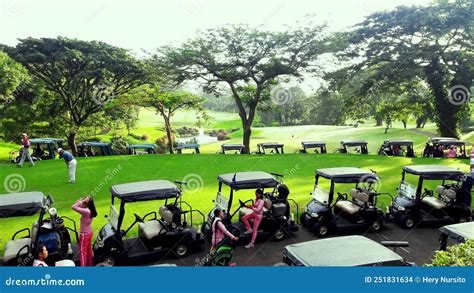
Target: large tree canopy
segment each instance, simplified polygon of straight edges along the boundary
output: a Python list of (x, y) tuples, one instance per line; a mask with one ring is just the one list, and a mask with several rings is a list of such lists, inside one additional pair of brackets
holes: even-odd
[(8, 55), (1, 51), (0, 52), (0, 110), (2, 110), (6, 104), (10, 103), (13, 99), (13, 94), (21, 84), (27, 80), (28, 76), (27, 70), (22, 66), (9, 57)]
[(47, 89), (54, 93), (63, 109), (62, 117), (67, 126), (68, 144), (72, 151), (76, 152), (75, 138), (78, 130), (93, 115), (102, 111), (107, 103), (112, 101), (117, 97), (126, 93), (145, 82), (146, 76), (145, 64), (138, 61), (124, 49), (115, 47), (102, 42), (93, 41), (89, 42), (60, 37), (55, 39), (48, 38), (36, 39), (32, 38), (22, 39), (16, 47), (8, 49), (7, 53), (13, 58), (25, 66), (32, 76), (43, 82)]
[[(458, 0), (453, 2), (441, 1), (426, 7), (399, 7), (392, 11), (375, 13), (358, 25), (350, 32), (346, 49), (340, 54), (347, 60), (362, 60), (349, 68), (354, 74), (365, 68), (370, 68), (375, 72), (369, 86), (377, 86), (390, 87), (398, 83), (421, 78), (426, 82), (434, 98), (435, 121), (442, 136), (458, 136), (459, 114), (463, 108), (468, 106), (466, 90), (472, 86), (474, 70), (473, 32), (474, 24), (474, 5), (472, 1)], [(465, 101), (460, 103), (459, 99), (464, 97)]]
[[(243, 143), (249, 152), (251, 129), (256, 113), (257, 106), (262, 101), (262, 93), (283, 77), (289, 77), (302, 78), (303, 71), (316, 70), (316, 58), (327, 51), (328, 46), (327, 37), (323, 32), (324, 26), (309, 25), (281, 32), (271, 32), (249, 27), (244, 25), (237, 25), (209, 30), (179, 47), (165, 47), (160, 49), (156, 57), (158, 62), (166, 71), (175, 75), (178, 81), (189, 80), (199, 80), (204, 82), (204, 89), (210, 92), (217, 91), (222, 84), (231, 92), (242, 121), (243, 131)], [(248, 89), (248, 86), (253, 86), (255, 90), (251, 98), (244, 101), (243, 97), (247, 92), (242, 93), (239, 89)]]

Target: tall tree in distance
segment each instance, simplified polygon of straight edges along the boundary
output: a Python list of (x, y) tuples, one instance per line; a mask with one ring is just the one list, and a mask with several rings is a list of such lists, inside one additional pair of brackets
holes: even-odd
[(84, 41), (60, 37), (56, 38), (44, 38), (38, 39), (32, 38), (22, 39), (16, 47), (7, 49), (7, 53), (26, 68), (32, 76), (42, 81), (47, 89), (55, 94), (63, 110), (62, 117), (67, 129), (68, 144), (72, 152), (77, 153), (75, 139), (78, 131), (92, 115), (103, 111), (105, 105), (116, 98), (145, 83), (146, 75), (145, 64), (137, 60), (124, 49), (112, 46), (102, 42), (94, 41)]
[[(207, 30), (200, 35), (178, 47), (162, 47), (154, 58), (164, 67), (164, 71), (169, 72), (176, 76), (178, 81), (189, 80), (203, 81), (203, 88), (209, 92), (219, 92), (224, 88), (230, 91), (237, 107), (243, 128), (243, 143), (248, 153), (250, 149), (250, 140), (252, 129), (252, 125), (256, 115), (256, 110), (262, 99), (262, 93), (281, 79), (293, 77), (301, 80), (303, 72), (314, 72), (317, 68), (317, 57), (328, 51), (329, 44), (327, 37), (324, 33), (325, 26), (311, 24), (279, 32), (272, 32), (250, 27), (245, 25), (236, 25)], [(238, 89), (248, 89), (249, 85), (255, 89), (251, 98), (244, 102), (242, 95), (246, 95), (247, 91), (243, 93)], [(272, 94), (277, 97), (281, 94), (276, 92)]]

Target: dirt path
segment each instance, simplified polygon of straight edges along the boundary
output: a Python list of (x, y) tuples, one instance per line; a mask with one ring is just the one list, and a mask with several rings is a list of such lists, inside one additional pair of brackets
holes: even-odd
[(430, 137), (435, 137), (438, 135), (435, 133), (419, 129), (413, 128), (412, 129), (408, 129), (411, 131), (418, 134), (424, 135)]

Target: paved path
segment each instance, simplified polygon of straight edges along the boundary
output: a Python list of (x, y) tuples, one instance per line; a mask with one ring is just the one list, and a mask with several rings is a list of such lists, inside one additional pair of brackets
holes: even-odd
[[(439, 236), (438, 226), (428, 226), (418, 227), (414, 230), (406, 230), (394, 223), (387, 223), (381, 233), (358, 233), (379, 242), (385, 240), (401, 241), (409, 241), (410, 247), (397, 249), (397, 252), (408, 261), (421, 265), (430, 262), (434, 252), (439, 246), (438, 240)], [(292, 238), (288, 238), (280, 242), (269, 241), (257, 242), (256, 246), (252, 249), (247, 249), (242, 246), (237, 247), (234, 252), (234, 256), (232, 260), (239, 266), (272, 266), (277, 263), (282, 261), (282, 253), (285, 246), (290, 244), (318, 239), (306, 229), (300, 226), (300, 231), (296, 232)], [(169, 258), (150, 264), (175, 264), (179, 266), (194, 266), (199, 259), (205, 256), (209, 249), (209, 245), (205, 245), (201, 251), (195, 252), (184, 258)], [(332, 237), (343, 235), (332, 235)]]

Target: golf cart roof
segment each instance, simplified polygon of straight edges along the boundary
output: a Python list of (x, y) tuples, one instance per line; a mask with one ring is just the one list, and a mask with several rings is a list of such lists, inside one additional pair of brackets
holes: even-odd
[(438, 145), (447, 146), (458, 146), (465, 145), (465, 141), (458, 140), (452, 139), (447, 140), (441, 139), (439, 140), (434, 141), (434, 144)]
[(440, 179), (455, 180), (459, 180), (463, 176), (463, 172), (459, 170), (449, 167), (442, 165), (413, 165), (409, 166), (402, 166), (403, 171), (411, 174), (420, 176), (426, 179)]
[(326, 143), (322, 141), (308, 141), (306, 142), (301, 142), (302, 146), (309, 148), (314, 147), (322, 147), (326, 146)]
[(432, 137), (428, 140), (432, 142), (442, 140), (457, 140), (456, 138), (448, 137)]
[(130, 183), (115, 185), (110, 188), (110, 191), (114, 197), (120, 198), (124, 202), (133, 202), (165, 199), (170, 198), (174, 198), (180, 195), (181, 193), (180, 189), (176, 185), (171, 182), (167, 180), (153, 180), (151, 181), (145, 181)]
[(176, 149), (196, 149), (200, 147), (200, 145), (198, 144), (184, 144), (176, 146)]
[(242, 144), (222, 144), (221, 147), (222, 149), (227, 150), (238, 150), (245, 149), (245, 146)]
[(384, 144), (386, 143), (394, 145), (403, 145), (407, 146), (408, 145), (412, 145), (413, 143), (413, 141), (409, 139), (386, 139), (388, 140), (384, 140)]
[(283, 147), (284, 145), (284, 144), (273, 142), (270, 142), (266, 143), (262, 143), (256, 144), (259, 146), (263, 148), (274, 148)]
[(21, 193), (15, 193), (0, 195), (0, 218), (4, 218), (18, 216), (26, 216), (33, 215), (43, 207), (46, 199), (42, 192), (23, 192)]
[(474, 222), (467, 222), (465, 223), (461, 223), (449, 225), (444, 226), (438, 229), (442, 232), (442, 233), (447, 235), (457, 241), (462, 242), (468, 240), (474, 240)]
[(30, 143), (35, 144), (47, 144), (60, 142), (64, 142), (64, 140), (63, 139), (55, 138), (33, 138), (35, 139), (30, 139)]
[(224, 174), (219, 175), (217, 178), (219, 182), (229, 186), (236, 190), (245, 189), (276, 187), (280, 182), (272, 175), (268, 173), (259, 171), (251, 171), (249, 172), (240, 172)]
[(316, 170), (316, 174), (324, 178), (332, 180), (337, 183), (355, 183), (360, 182), (363, 178), (365, 182), (366, 181), (378, 180), (378, 176), (369, 170), (367, 170), (355, 167), (337, 167), (333, 168), (325, 168)]
[(87, 146), (96, 147), (101, 147), (108, 146), (112, 145), (110, 143), (100, 142), (82, 142), (77, 145), (78, 146), (80, 147), (83, 146), (89, 147)]
[(362, 236), (355, 235), (351, 236), (346, 236), (315, 240), (289, 245), (285, 247), (286, 256), (298, 264), (305, 266), (365, 266), (380, 263), (403, 263), (404, 261), (402, 257), (390, 249), (372, 240)]
[(155, 147), (155, 145), (153, 144), (133, 144), (128, 146), (129, 149), (154, 149)]
[(363, 140), (343, 140), (342, 142), (341, 140), (341, 144), (347, 146), (354, 146), (367, 145), (368, 143), (367, 141)]

